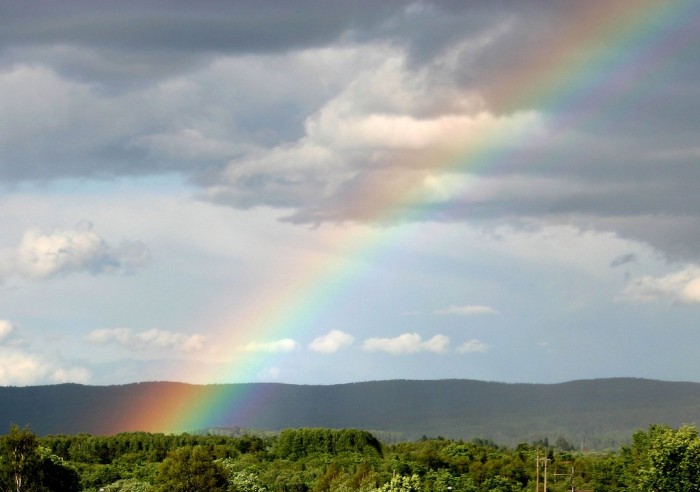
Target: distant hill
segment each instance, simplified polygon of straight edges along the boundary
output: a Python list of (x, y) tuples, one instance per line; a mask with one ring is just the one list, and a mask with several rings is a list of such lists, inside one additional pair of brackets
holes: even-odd
[(700, 422), (700, 384), (625, 378), (575, 381), (557, 384), (512, 384), (464, 380), (395, 380), (319, 386), (260, 383), (233, 385), (186, 385), (182, 383), (158, 382), (111, 386), (88, 386), (73, 384), (26, 387), (0, 387), (0, 425), (8, 430), (10, 424), (29, 425), (38, 435), (79, 433), (106, 434), (137, 430), (154, 431), (150, 428), (133, 428), (123, 416), (133, 411), (134, 404), (174, 391), (189, 391), (194, 399), (217, 392), (222, 395), (265, 394), (265, 402), (252, 411), (222, 416), (209, 424), (214, 428), (234, 427), (267, 430), (303, 427), (359, 428), (413, 440), (422, 436), (461, 439), (482, 438), (509, 445), (546, 438), (552, 441), (562, 436), (576, 446), (596, 449), (617, 447), (636, 431), (656, 422), (675, 426)]

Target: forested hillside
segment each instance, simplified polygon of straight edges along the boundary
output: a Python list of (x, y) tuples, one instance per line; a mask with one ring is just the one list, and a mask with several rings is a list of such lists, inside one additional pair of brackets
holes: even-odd
[(700, 490), (700, 439), (695, 428), (654, 426), (634, 434), (631, 445), (610, 453), (582, 452), (545, 443), (522, 443), (515, 447), (502, 447), (485, 440), (424, 439), (394, 444), (382, 444), (370, 432), (348, 429), (287, 429), (277, 435), (262, 437), (247, 435), (235, 437), (211, 435), (124, 433), (109, 437), (84, 434), (37, 437), (31, 430), (13, 426), (8, 434), (0, 437), (0, 491), (55, 492), (419, 492), (523, 492), (542, 489), (546, 477), (548, 491), (592, 490), (603, 492), (630, 490), (645, 492), (661, 491), (690, 492)]
[(197, 386), (160, 382), (101, 387), (70, 384), (34, 387), (0, 387), (0, 425), (29, 425), (38, 435), (68, 433), (112, 434), (129, 431), (155, 431), (147, 426), (139, 428), (125, 416), (133, 414), (136, 404), (158, 409), (158, 396), (173, 387), (184, 387), (193, 400), (221, 393), (218, 402), (224, 401), (228, 395), (253, 392), (266, 395), (252, 411), (228, 413), (203, 424), (204, 429), (177, 429), (188, 431), (233, 427), (267, 430), (305, 427), (356, 428), (413, 440), (425, 435), (457, 439), (483, 438), (510, 445), (539, 439), (563, 437), (580, 447), (603, 449), (616, 448), (637, 430), (656, 422), (674, 426), (700, 422), (700, 384), (622, 378), (579, 381), (558, 384), (509, 384), (462, 380), (413, 381), (404, 380), (369, 382), (323, 386), (306, 386), (278, 384), (220, 385)]

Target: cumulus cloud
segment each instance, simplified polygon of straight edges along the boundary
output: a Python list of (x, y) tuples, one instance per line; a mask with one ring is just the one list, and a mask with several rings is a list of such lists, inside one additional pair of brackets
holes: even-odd
[(498, 314), (498, 311), (491, 307), (482, 305), (469, 305), (457, 306), (453, 305), (443, 309), (436, 310), (433, 314), (442, 315), (454, 315), (465, 316), (487, 314)]
[(344, 346), (352, 344), (354, 337), (348, 333), (338, 330), (333, 330), (325, 335), (315, 338), (309, 345), (309, 349), (316, 352), (328, 354), (336, 352)]
[(488, 145), (493, 135), (499, 135), (499, 142), (517, 141), (523, 131), (533, 132), (541, 125), (537, 112), (520, 112), (508, 115), (497, 115), (486, 110), (478, 94), (462, 90), (444, 80), (437, 92), (434, 88), (435, 66), (416, 71), (408, 67), (405, 53), (389, 45), (374, 46), (372, 58), (381, 53), (374, 65), (360, 68), (352, 81), (305, 119), (303, 135), (295, 141), (260, 149), (231, 160), (212, 183), (206, 186), (206, 197), (213, 201), (239, 207), (262, 205), (296, 210), (287, 220), (298, 222), (312, 222), (378, 219), (378, 214), (406, 195), (419, 196), (431, 202), (445, 201), (444, 190), (435, 190), (434, 181), (445, 172), (442, 160), (434, 158), (436, 154), (454, 154), (467, 147)]
[(643, 276), (631, 280), (622, 292), (617, 295), (616, 300), (626, 302), (637, 302), (642, 303), (663, 300), (674, 303), (691, 304), (700, 304), (700, 268), (696, 265), (691, 265), (682, 270), (661, 277)]
[(86, 272), (94, 274), (113, 273), (129, 273), (147, 264), (150, 258), (149, 249), (141, 242), (124, 242), (115, 247), (111, 246), (95, 232), (91, 223), (83, 221), (74, 229), (57, 229), (47, 234), (36, 228), (27, 230), (15, 249), (1, 252), (0, 263), (0, 277), (17, 276), (32, 279), (44, 279), (73, 273)]
[(465, 353), (475, 353), (484, 352), (488, 350), (488, 345), (481, 341), (476, 339), (472, 339), (467, 341), (463, 343), (457, 348), (457, 352), (464, 354)]
[(0, 385), (28, 385), (44, 383), (62, 383), (66, 382), (87, 383), (92, 375), (88, 369), (80, 367), (66, 367), (54, 361), (20, 350), (0, 347)]
[(151, 348), (174, 349), (183, 352), (195, 352), (203, 349), (205, 344), (205, 336), (198, 334), (187, 335), (154, 328), (140, 332), (134, 332), (128, 328), (103, 328), (94, 330), (88, 335), (88, 340), (93, 343), (100, 345), (117, 344), (135, 350), (143, 350)]
[(431, 339), (424, 341), (420, 335), (416, 333), (406, 333), (393, 338), (370, 338), (364, 341), (362, 348), (367, 351), (380, 351), (389, 353), (395, 355), (409, 354), (421, 352), (445, 353), (449, 344), (449, 337), (439, 334), (432, 337)]
[(295, 340), (287, 338), (278, 340), (266, 342), (253, 341), (240, 348), (244, 351), (249, 352), (279, 353), (284, 353), (291, 352), (297, 349), (299, 345)]
[(447, 336), (438, 334), (427, 340), (423, 342), (422, 347), (424, 351), (436, 353), (445, 353), (449, 344), (449, 339)]

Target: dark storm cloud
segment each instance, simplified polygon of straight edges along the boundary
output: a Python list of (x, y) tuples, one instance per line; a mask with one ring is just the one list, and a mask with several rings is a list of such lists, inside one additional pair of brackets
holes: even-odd
[[(143, 78), (155, 78), (187, 70), (218, 55), (276, 53), (328, 45), (339, 40), (365, 42), (381, 39), (405, 47), (415, 62), (424, 64), (448, 45), (458, 41), (467, 33), (481, 33), (500, 21), (521, 17), (522, 32), (533, 38), (538, 25), (547, 23), (560, 9), (550, 6), (545, 10), (535, 9), (537, 2), (504, 3), (481, 1), (474, 2), (350, 1), (297, 0), (289, 2), (262, 2), (251, 0), (240, 0), (231, 2), (189, 1), (164, 2), (148, 1), (101, 2), (78, 1), (56, 2), (0, 2), (0, 49), (6, 64), (29, 58), (54, 66), (65, 74), (114, 86), (114, 81), (124, 84)], [(537, 46), (520, 38), (518, 43), (494, 55), (518, 58), (526, 46)]]
[(0, 19), (0, 47), (10, 61), (17, 61), (18, 57), (31, 57), (53, 65), (68, 75), (94, 79), (106, 83), (115, 78), (125, 84), (130, 78), (155, 77), (189, 69), (215, 55), (282, 52), (331, 43), (344, 33), (354, 29), (368, 29), (405, 7), (404, 3), (348, 2), (326, 2), (318, 0), (303, 0), (292, 2), (265, 2), (245, 1), (219, 2), (70, 2), (4, 2)]
[(5, 66), (25, 62), (38, 63), (51, 67), (63, 76), (96, 84), (109, 92), (120, 92), (151, 83), (204, 66), (217, 56), (274, 53), (327, 45), (353, 29), (369, 29), (405, 7), (403, 3), (349, 2), (325, 2), (317, 0), (303, 0), (292, 2), (258, 2), (252, 1), (204, 2), (87, 2), (2, 2), (0, 9), (0, 64)]
[(373, 24), (380, 21), (389, 11), (396, 11), (395, 7), (383, 7), (373, 2), (327, 2), (316, 0), (303, 0), (292, 2), (265, 2), (245, 1), (219, 2), (164, 2), (146, 1), (100, 2), (4, 2), (1, 39), (5, 48), (26, 45), (43, 45), (66, 44), (127, 51), (135, 50), (191, 52), (249, 52), (292, 49), (331, 41), (344, 31), (356, 25)]
[(432, 163), (430, 146), (414, 143), (427, 134), (438, 141), (452, 129), (506, 128), (538, 124), (525, 113), (536, 112), (543, 126), (491, 164), (449, 168), (456, 181), (467, 174), (502, 183), (488, 192), (476, 188), (457, 195), (448, 190), (428, 197), (429, 216), (422, 205), (405, 211), (404, 219), (453, 221), (532, 220), (569, 222), (645, 241), (670, 255), (697, 257), (700, 170), (697, 115), (700, 111), (700, 51), (693, 41), (700, 25), (692, 16), (659, 32), (658, 39), (610, 69), (609, 76), (587, 86), (589, 73), (571, 74), (570, 85), (583, 81), (581, 95), (525, 97), (520, 92), (525, 74), (545, 70), (562, 39), (579, 26), (581, 11), (607, 2), (400, 2), (303, 0), (286, 2), (250, 1), (223, 2), (0, 2), (0, 112), (0, 180), (8, 182), (180, 173), (210, 201), (238, 208), (265, 206), (283, 208), (289, 222), (308, 223), (378, 220), (377, 211), (427, 179), (449, 179), (444, 170)]

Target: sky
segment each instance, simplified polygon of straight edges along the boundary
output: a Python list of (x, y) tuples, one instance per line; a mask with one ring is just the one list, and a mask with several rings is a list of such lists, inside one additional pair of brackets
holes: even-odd
[(0, 385), (22, 386), (71, 382), (102, 385), (147, 381), (206, 383), (268, 382), (332, 384), (371, 380), (464, 378), (493, 381), (545, 383), (620, 376), (700, 382), (700, 139), (700, 6), (697, 2), (521, 1), (233, 1), (1, 2), (0, 7)]

